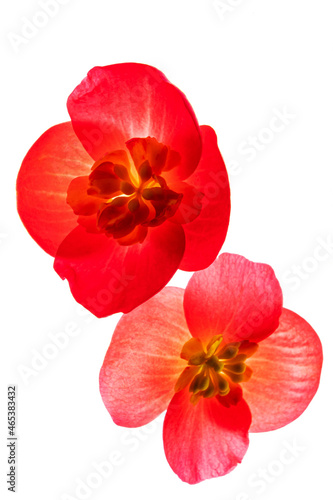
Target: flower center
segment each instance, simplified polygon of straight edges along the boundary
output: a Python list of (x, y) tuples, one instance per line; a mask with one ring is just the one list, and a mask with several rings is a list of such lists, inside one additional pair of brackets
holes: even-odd
[(192, 394), (190, 399), (193, 404), (197, 403), (200, 397), (209, 398), (216, 396), (225, 396), (229, 394), (232, 385), (247, 381), (252, 376), (252, 369), (245, 364), (246, 359), (254, 354), (258, 348), (258, 344), (247, 341), (229, 343), (224, 344), (222, 335), (215, 335), (210, 341), (205, 348), (199, 339), (193, 338), (184, 344), (180, 357), (188, 361), (188, 365), (181, 374), (175, 386), (176, 393), (189, 385), (189, 390)]
[(144, 230), (140, 232), (145, 235), (149, 226), (156, 226), (161, 224), (175, 213), (183, 196), (169, 189), (162, 176), (154, 174), (148, 159), (139, 166), (137, 176), (126, 169), (124, 165), (114, 164), (105, 157), (103, 162), (96, 166), (89, 178), (90, 182), (88, 193), (97, 196), (108, 197), (102, 205), (97, 215), (97, 225), (107, 236), (112, 236), (116, 239), (122, 238), (130, 234), (139, 224)]
[[(93, 165), (91, 174), (82, 183), (86, 187), (79, 191), (76, 184), (72, 182), (68, 190), (67, 202), (71, 205), (75, 213), (80, 215), (78, 222), (94, 232), (102, 232), (107, 236), (115, 238), (121, 245), (130, 245), (145, 240), (149, 227), (158, 226), (175, 214), (181, 202), (183, 195), (170, 190), (165, 179), (161, 174), (174, 168), (180, 161), (179, 155), (166, 146), (158, 142), (153, 138), (149, 137), (144, 139), (132, 139), (126, 143), (132, 162), (125, 151), (116, 151), (109, 154), (99, 160)], [(87, 217), (94, 215), (94, 225), (88, 223)]]

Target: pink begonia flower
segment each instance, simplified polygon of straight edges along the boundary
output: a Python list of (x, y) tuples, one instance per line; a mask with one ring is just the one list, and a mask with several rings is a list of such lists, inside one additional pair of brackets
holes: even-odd
[(277, 429), (293, 421), (305, 410), (318, 388), (322, 363), (322, 348), (318, 336), (309, 324), (294, 312), (282, 308), (282, 292), (271, 266), (254, 263), (238, 255), (222, 254), (208, 269), (194, 273), (185, 290), (178, 288), (168, 287), (141, 306), (121, 318), (115, 330), (100, 373), (100, 390), (105, 405), (115, 423), (127, 427), (138, 427), (146, 424), (166, 410), (163, 433), (165, 453), (170, 466), (182, 480), (192, 484), (229, 473), (242, 459), (249, 445), (249, 431), (262, 432)]

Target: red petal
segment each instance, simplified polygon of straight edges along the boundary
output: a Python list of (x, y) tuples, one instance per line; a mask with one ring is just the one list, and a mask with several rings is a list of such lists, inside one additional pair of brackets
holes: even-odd
[(101, 67), (95, 67), (69, 97), (68, 102), (68, 108), (75, 130), (83, 145), (92, 157), (97, 160), (109, 152), (116, 149), (126, 149), (125, 144), (128, 139), (152, 137), (179, 153), (181, 157), (181, 164), (174, 169), (180, 179), (184, 179), (192, 173), (197, 165), (201, 154), (201, 136), (195, 115), (185, 96), (174, 86), (169, 83), (164, 75), (153, 67), (132, 63), (128, 63)]
[(162, 289), (176, 272), (184, 250), (184, 235), (182, 226), (166, 222), (160, 226), (151, 229), (143, 243), (139, 243), (129, 246), (119, 245), (117, 241), (102, 234), (87, 233), (83, 227), (76, 228), (64, 241), (61, 245), (56, 256), (54, 267), (62, 279), (68, 279), (74, 298), (85, 307), (98, 317), (104, 317), (120, 311), (127, 313), (150, 298)]
[(174, 393), (174, 387), (181, 372), (187, 364), (180, 357), (182, 346), (190, 337), (183, 311), (183, 289), (167, 287), (154, 297), (127, 315), (122, 316), (115, 330), (100, 373), (100, 391), (105, 405), (115, 423), (127, 427), (135, 427), (144, 425), (155, 418), (166, 409)]
[(250, 407), (253, 418), (251, 432), (262, 432), (277, 429), (291, 422), (300, 416), (309, 404), (316, 392), (319, 384), (322, 362), (322, 349), (320, 341), (315, 331), (305, 320), (293, 312), (283, 308), (278, 329), (269, 337), (260, 343), (258, 351), (246, 363), (254, 370), (251, 379), (243, 385), (244, 396)]
[(202, 208), (203, 194), (194, 187), (190, 185), (186, 182), (180, 182), (172, 183), (167, 187), (178, 194), (182, 194), (182, 198), (180, 203), (174, 216), (172, 216), (169, 220), (176, 223), (184, 224), (188, 224), (199, 216)]
[(214, 261), (220, 250), (225, 240), (229, 223), (230, 211), (230, 190), (227, 172), (222, 157), (218, 148), (216, 135), (213, 129), (207, 126), (200, 127), (202, 133), (203, 147), (201, 159), (197, 168), (192, 176), (188, 178), (186, 182), (194, 187), (200, 192), (204, 194), (200, 215), (192, 222), (184, 227), (186, 242), (186, 248), (180, 268), (186, 271), (194, 271), (206, 268)]
[(271, 267), (265, 264), (260, 264), (252, 262), (238, 255), (224, 253), (208, 269), (194, 273), (187, 286), (184, 297), (184, 311), (192, 335), (199, 338), (203, 341), (208, 341), (215, 335), (222, 334), (225, 343), (246, 340), (257, 342), (268, 336), (277, 328), (282, 308), (282, 294), (280, 286)]
[(36, 142), (29, 151), (23, 161), (17, 180), (17, 197), (18, 211), (23, 223), (31, 236), (45, 251), (54, 256), (61, 242), (77, 225), (77, 217), (70, 206), (66, 203), (67, 189), (72, 179), (79, 176), (88, 175), (93, 161), (83, 148), (73, 131), (71, 123), (67, 122), (53, 127), (46, 131)]
[(89, 183), (89, 176), (83, 176), (81, 177), (77, 177), (72, 180), (68, 188), (67, 202), (71, 207), (75, 214), (85, 216), (90, 216), (97, 213), (98, 210), (103, 201), (103, 200), (94, 196), (88, 195)]
[(194, 484), (207, 479), (224, 475), (234, 469), (241, 461), (249, 445), (248, 432), (251, 421), (251, 414), (247, 405), (242, 398), (235, 406), (226, 407), (222, 405), (217, 398), (206, 399), (201, 398), (195, 406), (190, 402), (189, 391), (185, 389), (174, 396), (169, 406), (165, 417), (163, 435), (166, 457), (172, 469), (183, 481)]

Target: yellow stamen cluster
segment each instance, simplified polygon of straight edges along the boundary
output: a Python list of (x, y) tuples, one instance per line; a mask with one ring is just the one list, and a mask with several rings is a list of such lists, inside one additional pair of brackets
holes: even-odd
[(199, 339), (193, 338), (184, 344), (180, 357), (188, 361), (188, 366), (184, 369), (177, 382), (175, 388), (176, 393), (189, 385), (189, 390), (192, 394), (191, 398), (191, 402), (195, 404), (201, 396), (205, 398), (210, 398), (217, 395), (226, 396), (230, 391), (230, 387), (232, 383), (238, 383), (247, 381), (251, 377), (252, 371), (245, 363), (246, 359), (256, 352), (258, 345), (254, 343), (247, 341), (229, 343), (224, 344), (222, 335), (215, 335), (205, 347)]

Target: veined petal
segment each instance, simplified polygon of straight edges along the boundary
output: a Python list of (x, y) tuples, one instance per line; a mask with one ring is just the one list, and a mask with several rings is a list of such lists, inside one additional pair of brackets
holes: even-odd
[(185, 389), (175, 394), (168, 408), (164, 422), (163, 437), (166, 457), (173, 471), (185, 482), (194, 484), (207, 479), (224, 475), (233, 470), (242, 459), (248, 447), (249, 442), (248, 431), (251, 421), (251, 412), (242, 397), (235, 405), (223, 406), (216, 397), (206, 399), (201, 397), (195, 405), (191, 403), (188, 390)]
[(179, 357), (182, 346), (190, 337), (183, 311), (183, 289), (168, 287), (127, 315), (122, 316), (115, 330), (100, 373), (100, 391), (105, 405), (115, 423), (127, 427), (135, 427), (143, 425), (151, 421), (166, 409), (174, 393), (174, 387), (179, 376), (187, 363)]
[(62, 279), (68, 279), (73, 296), (81, 304), (98, 317), (104, 317), (121, 311), (127, 313), (147, 300), (160, 291), (167, 283), (176, 271), (184, 251), (184, 235), (182, 226), (165, 221), (161, 226), (151, 229), (143, 242), (127, 246), (120, 245), (116, 240), (103, 234), (88, 233), (83, 227), (77, 227), (63, 242), (60, 246), (55, 259), (54, 268)]
[(197, 120), (191, 107), (183, 93), (169, 82), (163, 74), (154, 68), (143, 64), (127, 63), (93, 68), (88, 75), (73, 92), (68, 99), (68, 110), (72, 120), (74, 129), (86, 150), (97, 160), (102, 157), (108, 152), (117, 149), (124, 149), (127, 141), (134, 138), (154, 137), (157, 141), (166, 145), (180, 155), (180, 163), (175, 169), (178, 178), (185, 179), (194, 171), (199, 161), (201, 153), (201, 136)]
[(209, 268), (195, 273), (191, 278), (187, 286), (184, 297), (184, 311), (192, 335), (199, 338), (203, 341), (209, 341), (213, 335), (223, 335), (224, 343), (246, 340), (257, 342), (262, 340), (275, 331), (279, 323), (279, 319), (282, 309), (282, 294), (280, 286), (271, 267), (265, 264), (254, 263), (241, 256), (233, 254), (222, 254)]
[(286, 425), (300, 416), (307, 407), (315, 394), (319, 384), (323, 357), (321, 343), (315, 331), (306, 321), (295, 313), (283, 308), (278, 329), (270, 336), (261, 342), (258, 350), (247, 362), (253, 371), (252, 377), (243, 386), (244, 397), (250, 407), (253, 418), (251, 432), (262, 432), (276, 429)]
[[(229, 223), (230, 211), (230, 190), (228, 177), (224, 162), (218, 147), (216, 135), (213, 129), (207, 126), (200, 126), (203, 144), (202, 155), (199, 164), (192, 176), (187, 179), (187, 183), (195, 188), (200, 195), (194, 197), (194, 204), (202, 206), (199, 215), (191, 222), (184, 226), (186, 242), (186, 247), (180, 268), (185, 271), (196, 271), (208, 267), (216, 258), (225, 240)], [(192, 205), (188, 204), (191, 210)]]
[(78, 139), (73, 130), (71, 123), (67, 122), (55, 126), (46, 131), (31, 148), (24, 159), (17, 180), (17, 200), (18, 212), (25, 227), (34, 240), (48, 253), (54, 257), (61, 242), (77, 225), (77, 217), (70, 206), (66, 201), (68, 186), (74, 178), (89, 175), (93, 160), (87, 153)]

